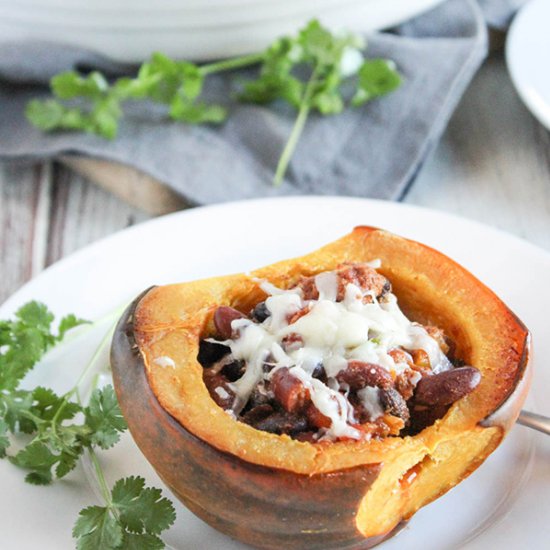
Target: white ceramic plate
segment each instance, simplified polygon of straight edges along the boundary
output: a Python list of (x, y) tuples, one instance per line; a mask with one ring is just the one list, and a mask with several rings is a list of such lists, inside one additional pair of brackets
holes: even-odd
[[(550, 356), (550, 340), (547, 336), (547, 313), (550, 309), (550, 256), (535, 246), (482, 225), (438, 212), (400, 204), (361, 199), (302, 197), (247, 201), (191, 210), (141, 224), (90, 246), (53, 266), (22, 288), (0, 308), (0, 318), (5, 318), (24, 302), (34, 298), (45, 302), (59, 315), (70, 312), (92, 319), (100, 318), (148, 286), (246, 270), (312, 250), (348, 232), (354, 225), (374, 225), (416, 239), (447, 253), (492, 287), (533, 330), (535, 356), (544, 360), (536, 363), (530, 409), (549, 415), (547, 392), (550, 385), (550, 371), (544, 358)], [(550, 479), (548, 471), (550, 439), (517, 425), (500, 448), (473, 475), (448, 494), (420, 511), (398, 537), (383, 544), (384, 550), (429, 550), (505, 548), (545, 548), (550, 538)], [(46, 488), (25, 485), (22, 472), (6, 461), (0, 461), (0, 515), (3, 521), (2, 544), (4, 548), (59, 550), (73, 548), (70, 531), (78, 510), (96, 499), (80, 467), (65, 481)], [(71, 385), (102, 335), (101, 330), (85, 333), (51, 355), (33, 372), (29, 383), (45, 383), (62, 391)], [(177, 504), (178, 521), (164, 539), (175, 548), (183, 550), (240, 549), (244, 547), (211, 529)], [(102, 457), (110, 481), (129, 474), (143, 474), (151, 484), (163, 485), (137, 449), (129, 435)]]
[(120, 61), (141, 62), (156, 50), (171, 56), (196, 60), (221, 58), (258, 51), (264, 48), (277, 37), (294, 32), (312, 18), (317, 17), (334, 30), (347, 29), (359, 32), (373, 31), (397, 24), (434, 6), (443, 0), (348, 0), (341, 2), (330, 0), (301, 0), (296, 4), (288, 0), (280, 3), (264, 1), (258, 4), (245, 0), (239, 0), (235, 3), (214, 1), (199, 7), (196, 2), (190, 5), (182, 0), (175, 9), (168, 10), (167, 0), (158, 6), (151, 4), (148, 10), (142, 2), (135, 8), (130, 0), (116, 2), (112, 11), (105, 10), (106, 3), (101, 3), (96, 10), (80, 6), (72, 6), (71, 2), (62, 0), (26, 0), (27, 4), (33, 2), (35, 6), (15, 4), (10, 0), (0, 0), (0, 41), (41, 40), (71, 44), (91, 49)]
[(549, 69), (550, 51), (550, 2), (546, 0), (532, 0), (521, 10), (512, 23), (507, 39), (506, 50), (506, 59), (511, 78), (522, 100), (537, 119), (550, 130), (550, 73)]

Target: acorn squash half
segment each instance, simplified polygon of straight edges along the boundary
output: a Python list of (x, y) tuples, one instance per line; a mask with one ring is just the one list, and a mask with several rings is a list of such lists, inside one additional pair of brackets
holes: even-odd
[[(368, 548), (380, 542), (421, 507), (439, 497), (475, 470), (496, 448), (517, 418), (529, 386), (529, 331), (493, 292), (453, 260), (427, 246), (372, 227), (357, 227), (352, 233), (306, 256), (277, 263), (250, 273), (151, 288), (134, 300), (117, 325), (112, 346), (112, 366), (114, 382), (120, 405), (136, 443), (166, 484), (190, 510), (217, 529), (248, 544), (267, 549), (343, 549)], [(217, 306), (228, 305), (246, 313), (266, 296), (254, 279), (265, 279), (284, 289), (295, 285), (300, 277), (330, 270), (345, 262), (364, 262), (380, 258), (380, 272), (389, 278), (402, 309), (410, 319), (443, 328), (456, 344), (458, 356), (481, 371), (481, 383), (471, 394), (453, 404), (444, 417), (414, 436), (327, 443), (308, 443), (261, 431), (233, 419), (213, 401), (203, 381), (203, 368), (197, 360), (200, 338), (213, 333), (212, 316)], [(154, 361), (159, 357), (171, 357), (173, 365)]]

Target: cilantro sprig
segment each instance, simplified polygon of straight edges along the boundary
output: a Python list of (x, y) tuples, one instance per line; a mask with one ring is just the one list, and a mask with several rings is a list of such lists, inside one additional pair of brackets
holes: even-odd
[[(174, 120), (192, 124), (220, 124), (228, 117), (226, 106), (206, 102), (201, 99), (207, 77), (220, 72), (258, 65), (258, 76), (254, 79), (243, 82), (236, 99), (245, 103), (268, 104), (278, 101), (286, 102), (297, 110), (297, 116), (291, 133), (278, 161), (273, 182), (277, 186), (282, 182), (311, 110), (323, 115), (334, 115), (343, 111), (347, 106), (358, 107), (371, 100), (389, 93), (400, 86), (401, 78), (393, 62), (382, 59), (364, 59), (366, 44), (362, 38), (352, 33), (333, 34), (316, 20), (312, 20), (294, 36), (288, 36), (277, 39), (262, 53), (236, 57), (213, 63), (198, 65), (185, 61), (174, 60), (160, 53), (156, 53), (140, 67), (135, 77), (122, 77), (111, 82), (97, 70), (86, 75), (71, 71), (54, 76), (50, 82), (51, 91), (57, 99), (33, 100), (27, 105), (26, 116), (31, 123), (43, 131), (64, 129), (85, 131), (109, 139), (115, 139), (123, 113), (123, 104), (130, 100), (150, 100), (167, 106), (167, 116)], [(343, 93), (343, 86), (351, 80), (352, 95)]]
[[(29, 390), (20, 388), (20, 384), (25, 376), (53, 346), (62, 341), (68, 330), (87, 322), (71, 314), (61, 319), (57, 332), (52, 331), (54, 316), (43, 303), (30, 302), (16, 312), (13, 320), (0, 321), (0, 457), (8, 457), (12, 463), (28, 471), (25, 480), (31, 484), (46, 485), (65, 476), (74, 469), (80, 457), (86, 452), (92, 463), (104, 502), (102, 506), (91, 506), (81, 510), (72, 532), (78, 549), (120, 550), (125, 549), (154, 550), (166, 547), (159, 535), (175, 521), (175, 511), (171, 502), (163, 497), (159, 489), (145, 487), (144, 478), (132, 476), (118, 480), (111, 490), (106, 481), (95, 449), (108, 449), (117, 443), (127, 427), (111, 385), (93, 390), (87, 405), (82, 405), (79, 390), (85, 375), (95, 364), (110, 336), (109, 332), (73, 387), (62, 396), (41, 386)], [(14, 454), (9, 454), (11, 441), (10, 433), (14, 436), (25, 434), (25, 446)]]

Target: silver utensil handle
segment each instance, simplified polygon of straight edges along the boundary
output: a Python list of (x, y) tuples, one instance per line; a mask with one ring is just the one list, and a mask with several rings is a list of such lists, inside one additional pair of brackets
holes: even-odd
[(521, 411), (517, 422), (522, 425), (539, 431), (550, 435), (550, 418), (545, 416), (533, 413), (526, 411)]

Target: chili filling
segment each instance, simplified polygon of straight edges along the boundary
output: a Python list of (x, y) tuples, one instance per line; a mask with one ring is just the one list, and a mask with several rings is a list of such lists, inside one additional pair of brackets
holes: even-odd
[(268, 296), (247, 315), (228, 306), (220, 306), (214, 313), (215, 336), (201, 340), (198, 359), (204, 368), (204, 381), (214, 401), (235, 418), (258, 429), (307, 441), (378, 438), (416, 433), (444, 415), (451, 404), (471, 392), (479, 383), (481, 377), (477, 369), (465, 365), (454, 357), (452, 344), (441, 329), (412, 322), (401, 312), (389, 280), (376, 270), (376, 262), (365, 264), (343, 264), (335, 270), (304, 278), (292, 289), (280, 289), (265, 281), (260, 284)]

